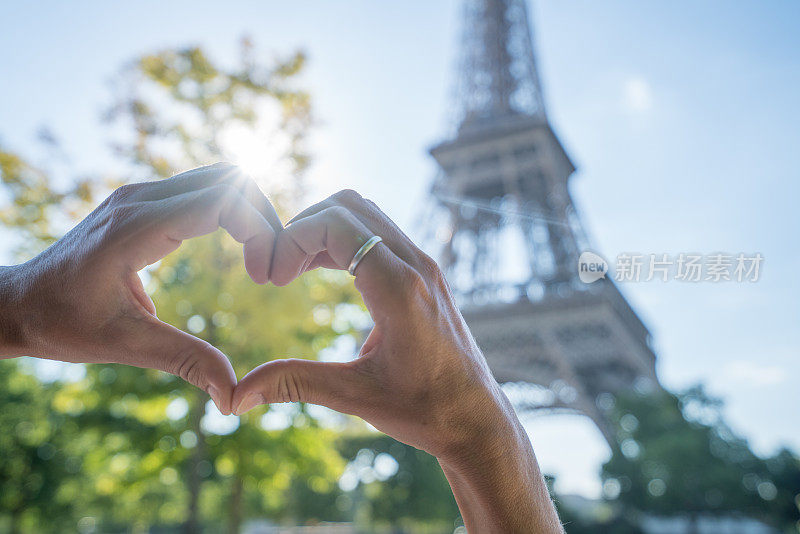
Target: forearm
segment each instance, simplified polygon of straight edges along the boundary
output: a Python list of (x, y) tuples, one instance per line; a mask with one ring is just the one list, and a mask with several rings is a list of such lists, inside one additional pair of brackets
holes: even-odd
[(21, 274), (21, 266), (0, 266), (0, 358), (6, 358), (23, 355), (26, 344), (26, 334), (23, 324), (22, 296), (24, 285), (24, 280)]
[(474, 533), (563, 533), (562, 529), (527, 435), (509, 405), (501, 406), (497, 414), (497, 426), (490, 432), (485, 431), (476, 436), (472, 445), (438, 460), (450, 484), (468, 531)]

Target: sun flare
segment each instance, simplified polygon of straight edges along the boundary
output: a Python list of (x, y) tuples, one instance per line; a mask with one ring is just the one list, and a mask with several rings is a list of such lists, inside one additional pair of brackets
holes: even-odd
[(255, 179), (262, 187), (279, 186), (292, 179), (293, 165), (289, 156), (291, 149), (291, 137), (280, 128), (280, 112), (272, 106), (263, 105), (258, 107), (258, 118), (254, 124), (239, 122), (230, 125), (220, 134), (220, 142), (223, 154), (228, 161), (239, 166), (243, 171)]

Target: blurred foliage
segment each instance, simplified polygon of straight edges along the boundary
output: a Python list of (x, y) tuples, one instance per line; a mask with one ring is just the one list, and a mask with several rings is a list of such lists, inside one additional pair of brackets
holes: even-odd
[(352, 516), (366, 518), (373, 528), (395, 529), (402, 532), (450, 532), (461, 523), (459, 511), (447, 481), (435, 457), (383, 435), (348, 436), (341, 440), (339, 448), (344, 457), (351, 459), (344, 477), (350, 477), (359, 484), (339, 500), (340, 509), (351, 510)]
[(73, 441), (78, 435), (77, 424), (71, 421), (67, 425), (68, 415), (50, 409), (55, 390), (52, 386), (42, 386), (35, 377), (18, 372), (16, 361), (0, 360), (0, 447), (0, 510), (7, 514), (6, 523), (0, 522), (0, 531), (6, 526), (11, 531), (11, 525), (32, 532), (45, 528), (55, 528), (51, 518), (62, 518), (72, 510), (72, 505), (69, 488), (79, 484), (77, 474), (80, 468), (79, 461), (68, 452), (76, 447)]
[(722, 403), (706, 394), (702, 387), (696, 387), (678, 396), (659, 390), (646, 395), (631, 395), (618, 398), (610, 415), (617, 428), (617, 445), (613, 449), (613, 457), (603, 466), (604, 492), (611, 502), (617, 503), (628, 511), (634, 510), (656, 516), (681, 517), (693, 524), (701, 517), (748, 516), (762, 521), (786, 532), (795, 532), (800, 518), (800, 457), (785, 449), (768, 458), (762, 458), (753, 453), (746, 441), (737, 436), (725, 423), (721, 414)]
[(101, 182), (91, 177), (83, 177), (72, 180), (69, 186), (62, 190), (55, 188), (50, 176), (47, 172), (0, 145), (0, 184), (6, 198), (0, 197), (0, 223), (7, 228), (14, 229), (19, 239), (19, 244), (14, 252), (20, 259), (29, 259), (58, 238), (58, 225), (53, 222), (59, 216), (73, 220), (87, 212), (95, 198), (93, 193)]

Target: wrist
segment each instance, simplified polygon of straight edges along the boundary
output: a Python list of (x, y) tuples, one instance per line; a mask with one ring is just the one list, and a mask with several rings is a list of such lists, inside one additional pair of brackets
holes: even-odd
[(440, 463), (455, 469), (483, 464), (488, 461), (501, 460), (508, 451), (526, 443), (528, 439), (517, 418), (510, 403), (495, 382), (489, 387), (474, 396), (471, 402), (459, 403), (459, 411), (449, 417), (448, 426), (451, 430), (443, 434), (447, 441), (435, 455)]
[(481, 412), (482, 423), (473, 426), (472, 440), (460, 443), (448, 449), (447, 453), (437, 458), (450, 484), (467, 528), (469, 532), (535, 532), (564, 534), (537, 462), (530, 440), (515, 414), (509, 401), (497, 385), (495, 404), (490, 404), (487, 410)]
[(0, 266), (0, 358), (19, 356), (27, 354), (31, 338), (31, 334), (27, 325), (30, 314), (25, 308), (26, 295), (28, 283), (24, 274), (25, 264), (12, 266)]

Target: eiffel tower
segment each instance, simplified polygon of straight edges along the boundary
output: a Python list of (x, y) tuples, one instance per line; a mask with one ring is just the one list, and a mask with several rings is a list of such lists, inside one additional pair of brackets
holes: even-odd
[(464, 315), (498, 382), (535, 384), (536, 395), (516, 405), (521, 411), (578, 412), (591, 418), (610, 445), (616, 440), (603, 412), (609, 396), (641, 384), (658, 385), (649, 332), (611, 280), (604, 278), (588, 285), (577, 278), (579, 253), (591, 249), (568, 188), (575, 168), (548, 121), (538, 73), (525, 0), (466, 0), (458, 93), (458, 127), (453, 137), (429, 149), (440, 169), (432, 187), (434, 213), (425, 222), (432, 223), (439, 252), (435, 254), (446, 273)]

